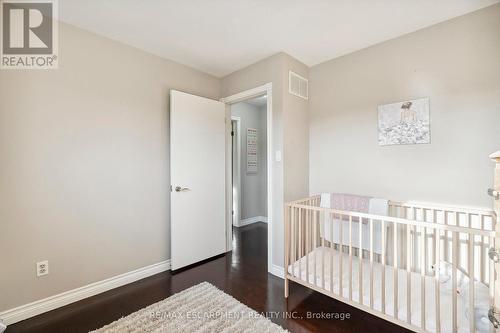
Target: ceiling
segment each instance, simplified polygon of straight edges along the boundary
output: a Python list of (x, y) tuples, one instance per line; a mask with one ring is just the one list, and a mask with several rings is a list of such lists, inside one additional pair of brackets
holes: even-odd
[(500, 2), (498, 0), (299, 0), (90, 0), (63, 0), (59, 2), (61, 20), (68, 23), (192, 67), (216, 76), (221, 77), (278, 52), (285, 52), (310, 66), (425, 27)]

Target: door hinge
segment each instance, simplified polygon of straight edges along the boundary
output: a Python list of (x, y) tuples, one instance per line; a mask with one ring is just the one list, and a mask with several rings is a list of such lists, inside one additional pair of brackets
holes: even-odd
[(231, 136), (234, 136), (234, 131), (231, 131)]
[(488, 312), (488, 316), (489, 320), (494, 327), (495, 329), (500, 327), (500, 321), (496, 318), (495, 314), (497, 314), (494, 309), (495, 308), (491, 307)]
[(495, 263), (496, 263), (500, 262), (500, 256), (498, 252), (495, 248), (490, 248), (488, 252), (488, 255), (491, 260)]

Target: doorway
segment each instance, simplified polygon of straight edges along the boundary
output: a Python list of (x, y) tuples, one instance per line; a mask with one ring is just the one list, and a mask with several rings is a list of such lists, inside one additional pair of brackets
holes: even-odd
[[(265, 95), (266, 112), (265, 137), (265, 148), (266, 162), (265, 169), (260, 169), (262, 173), (266, 174), (266, 183), (267, 219), (267, 260), (268, 272), (275, 274), (273, 268), (272, 260), (273, 256), (273, 195), (273, 165), (274, 161), (272, 158), (273, 154), (272, 147), (273, 130), (272, 95), (272, 83), (268, 83), (261, 86), (238, 93), (220, 100), (226, 104), (226, 119), (231, 119), (231, 112), (232, 106), (240, 102), (248, 101)], [(241, 216), (242, 209), (239, 207), (241, 200), (237, 197), (233, 208), (233, 190), (238, 196), (238, 188), (233, 188), (233, 171), (232, 147), (233, 137), (231, 137), (232, 129), (235, 125), (236, 131), (234, 138), (238, 141), (238, 119), (232, 119), (236, 122), (227, 121), (227, 146), (226, 150), (228, 158), (226, 160), (226, 185), (227, 200), (226, 237), (227, 241), (226, 246), (226, 251), (231, 251), (233, 246), (233, 237), (232, 233), (233, 225), (233, 209), (240, 222), (242, 221)], [(246, 134), (240, 127), (239, 136), (240, 144), (246, 144)], [(239, 162), (241, 167), (237, 168), (241, 174), (242, 166), (242, 161), (247, 162), (241, 155), (241, 148), (240, 155), (235, 164)]]
[(257, 222), (268, 223), (267, 198), (267, 94), (246, 100), (231, 105), (231, 140), (232, 146), (231, 151), (232, 155), (231, 159), (232, 191), (233, 196), (232, 205), (232, 227), (243, 227)]

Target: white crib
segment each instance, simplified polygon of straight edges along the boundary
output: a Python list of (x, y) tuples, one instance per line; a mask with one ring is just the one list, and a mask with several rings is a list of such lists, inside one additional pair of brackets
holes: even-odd
[(360, 309), (417, 332), (484, 332), (492, 330), (487, 314), (494, 297), (494, 264), (488, 257), (488, 250), (494, 247), (496, 215), (494, 211), (423, 204), (414, 204), (389, 201), (389, 216), (361, 213), (320, 207), (320, 195), (285, 204), (285, 298), (289, 292), (289, 281), (293, 281)]

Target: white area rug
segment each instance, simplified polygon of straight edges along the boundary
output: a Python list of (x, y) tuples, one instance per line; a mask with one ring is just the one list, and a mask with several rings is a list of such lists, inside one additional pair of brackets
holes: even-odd
[(253, 333), (281, 333), (288, 332), (283, 329), (258, 313), (207, 282), (204, 282), (176, 294), (164, 300), (151, 305), (93, 332), (94, 333), (132, 333), (145, 332), (164, 333), (217, 332), (232, 333), (236, 332)]

